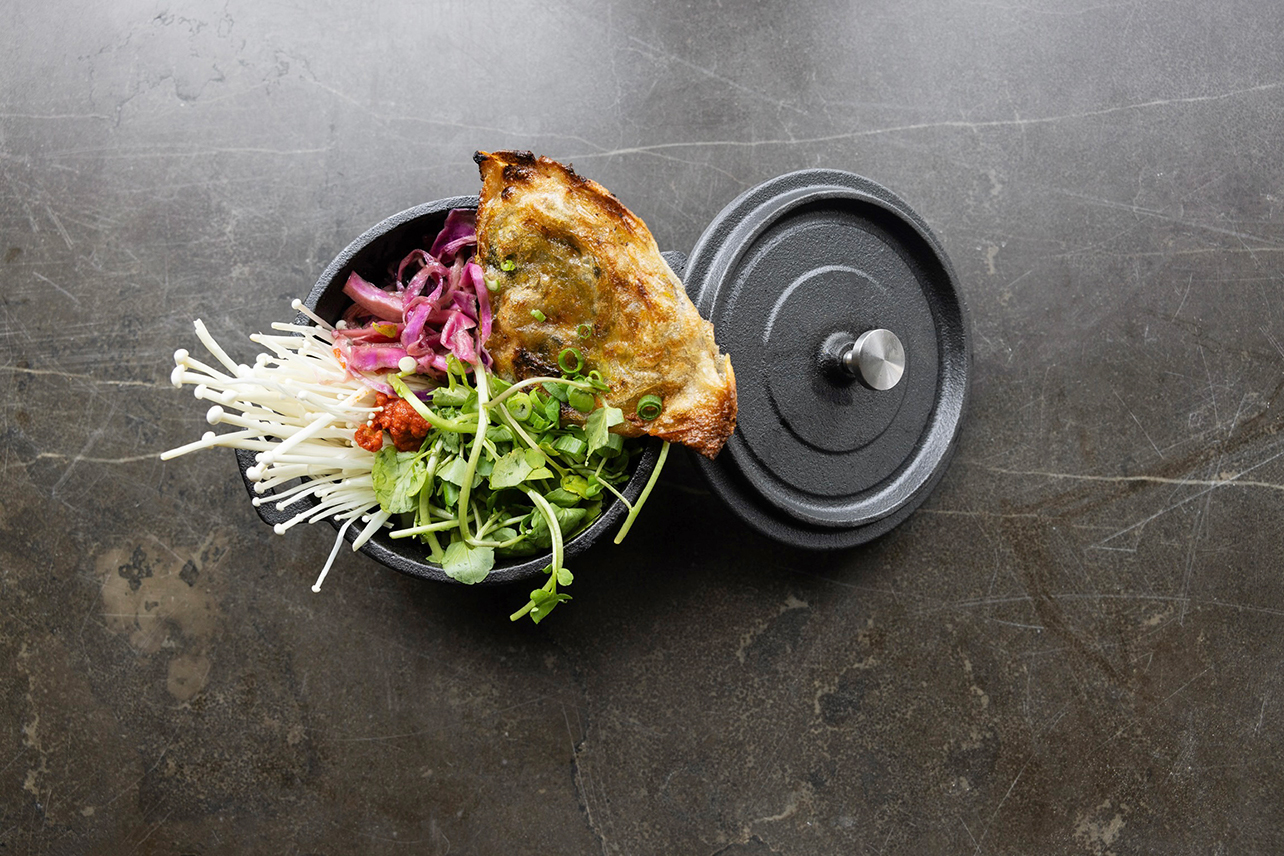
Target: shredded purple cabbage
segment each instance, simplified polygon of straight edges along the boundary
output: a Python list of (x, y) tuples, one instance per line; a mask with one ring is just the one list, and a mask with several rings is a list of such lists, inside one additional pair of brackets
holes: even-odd
[(475, 212), (469, 209), (454, 209), (449, 214), (429, 250), (415, 249), (399, 263), (394, 283), (387, 289), (375, 286), (353, 271), (343, 289), (353, 304), (344, 316), (345, 326), (336, 330), (336, 342), (345, 364), (354, 371), (377, 372), (396, 369), (401, 359), (412, 356), (419, 373), (440, 376), (445, 374), (448, 354), (453, 354), (466, 366), (493, 365), (484, 345), (492, 330), (492, 313), (481, 269), (472, 259), (476, 241)]
[(454, 209), (449, 213), (443, 226), (428, 253), (446, 264), (453, 262), (458, 252), (466, 247), (475, 246), (476, 240), (476, 212), (471, 209)]

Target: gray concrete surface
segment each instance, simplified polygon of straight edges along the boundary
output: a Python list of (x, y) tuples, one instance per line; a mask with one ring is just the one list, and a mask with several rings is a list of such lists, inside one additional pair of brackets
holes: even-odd
[[(1284, 851), (1284, 525), (1284, 272), (1284, 5), (1266, 0), (781, 3), (191, 3), (6, 3), (0, 10), (0, 853), (1202, 854)], [(246, 360), (256, 351), (242, 336), (285, 316), (336, 252), (373, 222), (418, 202), (476, 190), (473, 150), (522, 147), (572, 162), (645, 218), (664, 248), (686, 251), (721, 206), (762, 179), (812, 165), (849, 169), (892, 187), (932, 224), (959, 271), (975, 331), (974, 397), (959, 452), (945, 480), (917, 515), (875, 544), (826, 556), (777, 547), (740, 526), (683, 460), (671, 467), (626, 544), (597, 548), (576, 567), (575, 601), (538, 627), (508, 624), (516, 593), (429, 586), (344, 554), (319, 595), (309, 589), (332, 541), (324, 525), (276, 536), (256, 520), (225, 452), (160, 463), (155, 454), (204, 432), (203, 407), (167, 384), (173, 350), (196, 347), (190, 322), (199, 316)]]

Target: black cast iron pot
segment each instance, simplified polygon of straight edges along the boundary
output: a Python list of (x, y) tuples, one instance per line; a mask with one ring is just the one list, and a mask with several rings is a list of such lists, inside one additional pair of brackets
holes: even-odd
[[(738, 429), (715, 461), (694, 456), (711, 489), (749, 526), (785, 544), (808, 549), (835, 549), (861, 544), (896, 527), (924, 501), (943, 474), (957, 442), (968, 395), (970, 332), (957, 280), (942, 248), (920, 217), (888, 189), (852, 173), (833, 170), (807, 170), (784, 175), (746, 191), (723, 210), (698, 239), (690, 257), (664, 253), (702, 315), (713, 322), (720, 347), (731, 356), (738, 380)], [(376, 282), (411, 250), (431, 241), (453, 208), (476, 208), (476, 196), (461, 196), (423, 204), (390, 217), (361, 235), (328, 265), (304, 303), (325, 320), (337, 320), (349, 304), (342, 288), (352, 270)], [(361, 551), (390, 568), (424, 579), (453, 582), (438, 566), (425, 562), (425, 548), (410, 539), (394, 541), (381, 532), (365, 544)], [(592, 525), (565, 543), (565, 556), (572, 559), (622, 522), (626, 506), (614, 499)], [(537, 578), (552, 559), (547, 555), (496, 564), (485, 585)], [(634, 502), (657, 463), (659, 442), (648, 440), (622, 493)], [(270, 526), (292, 516), (265, 502), (256, 509)], [(254, 462), (252, 452), (236, 452), (250, 495), (255, 495), (245, 472)]]

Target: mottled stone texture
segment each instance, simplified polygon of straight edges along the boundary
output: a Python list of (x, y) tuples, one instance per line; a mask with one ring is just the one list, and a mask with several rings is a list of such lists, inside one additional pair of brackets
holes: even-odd
[[(560, 2), (82, 3), (0, 3), (0, 802), (0, 853), (59, 853), (1125, 854), (1284, 852), (1284, 402), (1284, 5), (1274, 0), (766, 3)], [(167, 385), (172, 351), (193, 344), (196, 316), (246, 361), (256, 352), (241, 336), (281, 318), (338, 250), (377, 219), (425, 200), (475, 191), (474, 148), (526, 147), (572, 162), (644, 216), (664, 248), (687, 251), (715, 213), (743, 189), (793, 168), (849, 168), (897, 190), (939, 233), (959, 272), (975, 330), (974, 394), (958, 456), (923, 510), (873, 545), (825, 556), (781, 548), (745, 530), (679, 459), (623, 547), (599, 546), (576, 565), (575, 601), (538, 628), (507, 622), (522, 593), (424, 585), (344, 554), (319, 595), (309, 590), (333, 537), (324, 525), (275, 536), (255, 518), (226, 452), (159, 463), (155, 454), (204, 432), (203, 407)]]

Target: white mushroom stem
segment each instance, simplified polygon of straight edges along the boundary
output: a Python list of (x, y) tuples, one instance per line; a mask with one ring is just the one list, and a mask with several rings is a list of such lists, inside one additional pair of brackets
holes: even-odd
[(354, 551), (359, 550), (380, 528), (386, 524), (391, 515), (389, 512), (380, 509), (371, 516), (366, 526), (353, 542), (352, 547)]
[(233, 376), (239, 376), (241, 367), (232, 360), (213, 338), (201, 319), (195, 319), (194, 326), (197, 337), (211, 354), (230, 371)]
[(346, 532), (353, 520), (349, 518), (338, 530), (334, 545), (325, 564), (312, 588), (313, 593), (319, 593), (322, 585), (332, 566), (338, 554), (343, 538)]

